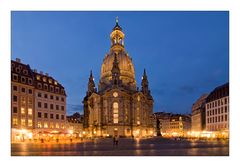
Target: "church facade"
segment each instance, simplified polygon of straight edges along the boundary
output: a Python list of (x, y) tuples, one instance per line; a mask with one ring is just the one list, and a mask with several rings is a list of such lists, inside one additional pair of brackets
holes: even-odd
[(151, 116), (153, 112), (153, 105), (154, 101), (151, 95), (147, 75), (145, 69), (144, 70), (141, 83), (141, 89), (139, 90), (136, 85), (134, 65), (131, 58), (126, 51), (124, 45), (124, 41), (125, 35), (118, 23), (116, 19), (116, 23), (110, 35), (111, 45), (109, 53), (104, 57), (101, 69), (100, 82), (99, 80), (98, 89), (96, 89), (92, 71), (91, 71), (88, 83), (88, 89), (83, 101), (84, 109), (84, 133), (89, 136), (100, 136), (104, 137), (109, 136), (115, 136), (115, 135), (127, 137), (144, 137), (153, 135), (153, 127), (151, 119)]

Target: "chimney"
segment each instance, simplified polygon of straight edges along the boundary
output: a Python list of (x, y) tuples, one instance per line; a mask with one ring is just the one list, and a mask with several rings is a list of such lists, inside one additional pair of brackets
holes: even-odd
[(32, 70), (36, 73), (37, 73), (37, 70), (35, 69)]
[(47, 76), (49, 76), (49, 74), (47, 73), (44, 74)]
[(43, 71), (40, 71), (40, 74), (43, 75)]
[(21, 63), (21, 59), (17, 58), (16, 57), (16, 62)]

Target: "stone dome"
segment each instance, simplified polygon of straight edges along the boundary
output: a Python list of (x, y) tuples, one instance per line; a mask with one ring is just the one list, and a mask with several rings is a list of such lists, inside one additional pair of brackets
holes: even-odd
[[(117, 59), (119, 64), (120, 72), (120, 78), (122, 81), (124, 85), (130, 85), (134, 86), (136, 85), (135, 76), (134, 66), (133, 65), (132, 60), (128, 55), (126, 52), (122, 51), (121, 52), (117, 54)], [(105, 57), (102, 64), (101, 71), (100, 82), (102, 82), (106, 84), (110, 83), (110, 81), (112, 78), (112, 73), (111, 71), (113, 66), (114, 56), (116, 53), (113, 51), (111, 52), (105, 56)]]
[(118, 20), (116, 20), (116, 24), (111, 33), (110, 32), (110, 36), (111, 46), (110, 51), (105, 57), (102, 64), (101, 70), (100, 81), (99, 86), (100, 84), (100, 90), (102, 89), (101, 88), (111, 84), (112, 76), (112, 69), (115, 55), (116, 55), (119, 68), (120, 72), (119, 79), (121, 80), (122, 84), (131, 89), (134, 90), (136, 87), (135, 73), (134, 68), (131, 57), (129, 56), (125, 50), (124, 45), (124, 41), (125, 35), (122, 30), (122, 29), (118, 23)]

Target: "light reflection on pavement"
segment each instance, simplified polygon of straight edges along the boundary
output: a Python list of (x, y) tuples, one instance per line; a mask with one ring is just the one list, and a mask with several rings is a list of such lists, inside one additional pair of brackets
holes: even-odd
[(155, 156), (159, 155), (166, 156), (188, 156), (186, 155), (195, 156), (225, 156), (229, 155), (229, 145), (228, 141), (178, 141), (160, 138), (142, 139), (133, 139), (119, 138), (119, 146), (113, 146), (112, 139), (108, 138), (109, 139), (97, 139), (93, 142), (71, 143), (21, 143), (16, 143), (12, 144), (12, 155), (27, 156), (77, 156), (90, 156), (94, 155), (99, 156), (134, 156), (132, 155), (141, 156)]

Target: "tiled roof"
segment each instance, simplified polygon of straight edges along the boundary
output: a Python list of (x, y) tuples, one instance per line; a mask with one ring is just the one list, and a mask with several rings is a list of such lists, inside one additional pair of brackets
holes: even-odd
[(209, 95), (206, 100), (208, 102), (210, 102), (224, 97), (229, 96), (229, 84), (228, 82), (224, 84), (215, 88)]
[[(20, 59), (16, 59), (16, 62), (15, 60), (11, 60), (11, 71), (12, 75), (13, 73), (18, 75), (21, 76), (26, 77), (30, 79), (31, 77), (32, 81), (31, 84), (33, 87), (34, 85), (36, 89), (40, 89), (38, 87), (38, 83), (45, 84), (49, 85), (48, 86), (52, 85), (55, 89), (57, 87), (59, 88), (59, 92), (56, 92), (54, 88), (53, 93), (62, 94), (62, 95), (66, 95), (66, 93), (63, 86), (52, 77), (47, 74), (39, 73), (34, 70), (33, 71), (30, 67), (30, 65), (21, 63)], [(21, 83), (21, 79), (19, 76), (17, 81)], [(47, 90), (42, 89), (45, 91), (47, 91), (51, 92), (49, 87)], [(25, 82), (24, 84), (29, 84), (29, 82)], [(43, 85), (42, 88), (44, 88)], [(38, 78), (39, 76), (39, 80)]]

